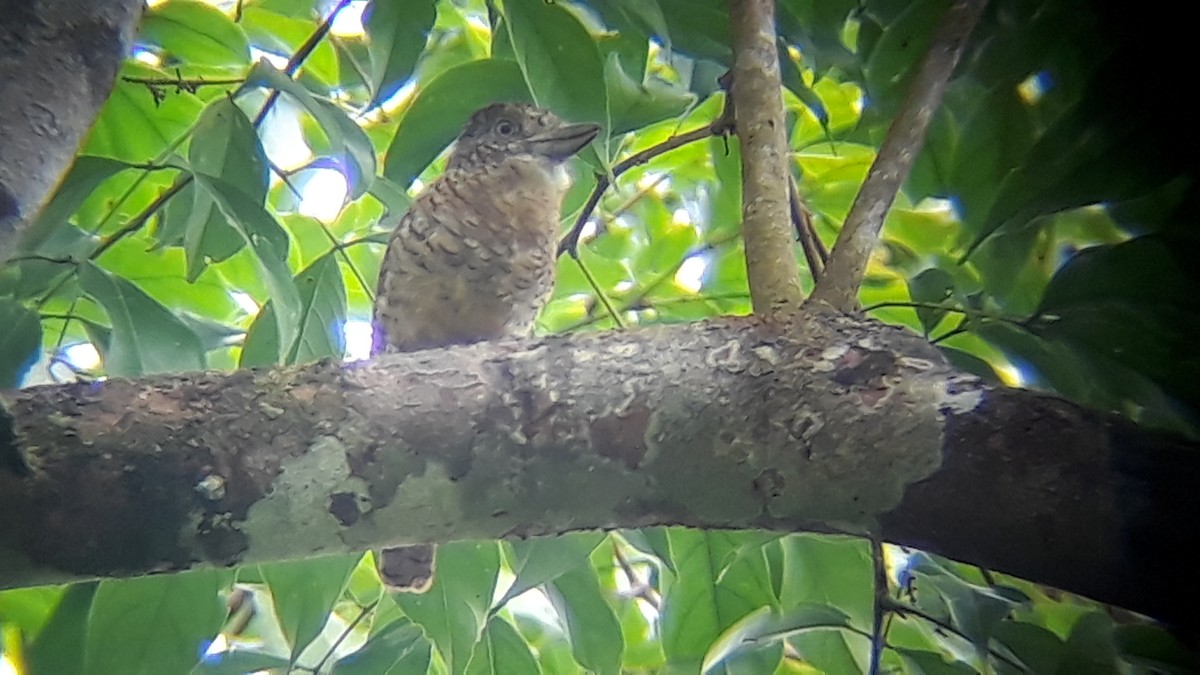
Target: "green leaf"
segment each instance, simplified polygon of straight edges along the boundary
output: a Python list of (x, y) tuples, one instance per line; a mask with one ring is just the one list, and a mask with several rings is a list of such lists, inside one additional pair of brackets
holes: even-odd
[[(873, 611), (873, 570), (867, 542), (859, 538), (807, 535), (789, 535), (779, 540), (782, 551), (781, 585), (779, 597), (782, 608), (811, 604), (826, 605), (836, 608), (849, 616), (853, 624), (863, 630), (869, 628)], [(866, 640), (852, 633), (841, 631), (817, 631), (790, 636), (788, 641), (814, 666), (826, 672), (865, 672)]]
[(996, 626), (993, 632), (995, 640), (1002, 644), (1023, 664), (1033, 673), (1058, 673), (1065, 645), (1055, 634), (1043, 627), (1030, 623), (1005, 620)]
[(1145, 130), (1150, 124), (1160, 124), (1159, 117), (1137, 102), (1124, 102), (1128, 98), (1123, 83), (1109, 76), (1104, 69), (1123, 67), (1114, 58), (1099, 65), (1100, 75), (1094, 77), (1081, 97), (1069, 111), (1056, 119), (1035, 142), (1016, 169), (1009, 173), (995, 191), (995, 198), (975, 234), (967, 254), (994, 233), (1023, 225), (1041, 216), (1087, 205), (1136, 198), (1159, 187), (1174, 177), (1180, 169), (1161, 148), (1166, 141), (1146, 139)]
[(730, 32), (726, 2), (719, 0), (657, 0), (670, 34), (668, 38), (673, 49), (695, 57), (713, 60), (725, 66), (730, 64), (732, 37)]
[(558, 614), (566, 626), (575, 660), (590, 672), (606, 675), (620, 675), (624, 643), (620, 624), (612, 608), (606, 601), (594, 570), (589, 567), (572, 569), (559, 576), (547, 586), (547, 593)]
[(280, 344), (291, 344), (297, 334), (301, 312), (301, 304), (298, 291), (287, 266), (288, 237), (277, 221), (257, 202), (235, 187), (223, 181), (196, 173), (196, 185), (209, 195), (251, 248), (277, 313), (279, 340)]
[(529, 88), (538, 105), (555, 111), (559, 115), (570, 122), (594, 122), (610, 129), (606, 88), (597, 85), (604, 80), (604, 64), (594, 39), (574, 15), (560, 4), (548, 4), (540, 0), (511, 0), (505, 3), (505, 16), (517, 59)]
[(371, 107), (395, 93), (411, 75), (418, 58), (425, 47), (426, 35), (433, 27), (436, 16), (435, 2), (399, 2), (377, 1), (371, 3), (364, 13), (363, 26), (367, 35), (371, 67), (369, 86), (373, 93), (367, 107)]
[(933, 651), (904, 648), (898, 648), (897, 651), (905, 665), (907, 673), (914, 675), (974, 675), (977, 671), (961, 661), (948, 662), (941, 654)]
[(405, 188), (456, 138), (472, 113), (490, 102), (499, 101), (532, 101), (518, 64), (512, 61), (489, 59), (470, 62), (453, 67), (440, 74), (419, 91), (404, 115), (386, 153), (383, 172), (386, 178)]
[(699, 667), (713, 643), (724, 630), (758, 607), (775, 603), (765, 568), (765, 560), (753, 561), (745, 558), (736, 570), (729, 564), (737, 559), (735, 552), (739, 544), (739, 533), (705, 532), (671, 527), (667, 531), (675, 575), (665, 591), (661, 622), (663, 647), (668, 663), (682, 667)]
[(124, 162), (107, 157), (80, 154), (75, 160), (70, 170), (55, 191), (49, 202), (43, 207), (22, 237), (20, 250), (38, 251), (44, 243), (61, 228), (66, 229), (69, 218), (100, 185), (129, 166)]
[(805, 83), (800, 67), (790, 56), (782, 44), (777, 49), (780, 62), (782, 82), (808, 109), (819, 123), (827, 138), (829, 134), (829, 114), (825, 107), (824, 103), (814, 90)]
[(1060, 668), (1060, 672), (1085, 673), (1100, 675), (1116, 674), (1121, 671), (1117, 668), (1113, 621), (1108, 616), (1098, 610), (1085, 615), (1076, 623), (1067, 639), (1066, 648)]
[(200, 663), (188, 675), (242, 675), (275, 669), (285, 671), (291, 664), (288, 659), (272, 654), (246, 649), (233, 649), (227, 651), (204, 655)]
[[(279, 55), (293, 55), (312, 37), (320, 23), (320, 17), (316, 16), (312, 2), (308, 3), (303, 9), (299, 18), (268, 9), (265, 2), (252, 4), (244, 3), (240, 6), (241, 18), (239, 22), (252, 44), (259, 49)], [(349, 83), (345, 82), (339, 83), (342, 73), (338, 49), (346, 42), (326, 40), (320, 41), (304, 61), (300, 77), (308, 83), (324, 90)]]
[(919, 600), (931, 592), (940, 596), (955, 627), (972, 642), (980, 659), (987, 659), (989, 641), (997, 627), (1020, 603), (990, 587), (971, 584), (937, 563), (926, 554), (913, 555), (908, 571), (914, 576)]
[[(927, 268), (908, 280), (909, 295), (915, 303), (946, 304), (952, 299), (955, 289), (955, 285), (953, 277), (950, 273), (940, 268)], [(946, 310), (918, 306), (915, 310), (927, 336), (934, 330), (946, 315)]]
[(335, 254), (331, 253), (322, 256), (295, 277), (293, 281), (300, 295), (300, 314), (298, 331), (290, 344), (281, 347), (274, 304), (270, 301), (264, 305), (246, 333), (239, 367), (249, 367), (298, 364), (329, 357), (341, 358), (345, 352), (344, 336), (341, 330), (346, 318), (346, 294)]
[(920, 0), (905, 4), (905, 9), (896, 19), (885, 27), (882, 35), (869, 54), (865, 68), (867, 78), (866, 87), (870, 97), (873, 113), (885, 118), (890, 117), (907, 88), (907, 84), (920, 57), (925, 53), (933, 32), (948, 5), (948, 0)]
[(739, 651), (758, 649), (771, 645), (796, 633), (816, 629), (846, 628), (850, 626), (849, 617), (842, 611), (832, 606), (820, 604), (801, 604), (782, 611), (764, 605), (753, 611), (731, 626), (714, 642), (705, 655), (701, 672), (710, 672), (713, 668)]
[(521, 613), (513, 613), (510, 619), (515, 625), (519, 633), (533, 651), (544, 674), (559, 674), (583, 675), (583, 671), (573, 658), (568, 641), (557, 627), (548, 625), (537, 618)]
[(238, 368), (270, 367), (283, 362), (283, 350), (280, 340), (279, 327), (272, 302), (269, 301), (261, 307), (259, 312), (247, 330), (238, 364)]
[(31, 673), (84, 673), (85, 646), (88, 635), (90, 613), (100, 582), (84, 582), (68, 586), (62, 594), (52, 614), (28, 650), (27, 659)]
[(1140, 624), (1127, 624), (1114, 627), (1113, 640), (1121, 658), (1137, 667), (1160, 672), (1169, 673), (1200, 672), (1200, 658), (1177, 640), (1173, 635), (1160, 626)]
[(404, 675), (410, 673), (424, 673), (428, 670), (431, 659), (431, 647), (418, 626), (410, 621), (401, 619), (388, 624), (381, 630), (373, 635), (359, 651), (341, 658), (335, 663), (332, 671), (333, 675)]
[[(188, 159), (192, 171), (225, 181), (261, 205), (266, 196), (268, 175), (267, 160), (256, 131), (243, 112), (228, 98), (219, 98), (208, 106), (197, 123), (189, 149)], [(210, 261), (222, 261), (235, 254), (246, 242), (215, 205), (214, 200), (201, 189), (189, 184), (170, 203), (157, 235), (160, 245), (173, 245), (183, 240), (188, 262), (188, 281), (194, 283)]]
[(320, 632), (329, 619), (330, 612), (342, 593), (360, 555), (343, 555), (258, 565), (259, 574), (269, 588), (279, 625), (291, 649), (291, 655), (294, 660)]
[(342, 357), (345, 346), (341, 328), (346, 318), (346, 295), (335, 254), (331, 252), (321, 257), (295, 277), (294, 282), (300, 294), (301, 308), (299, 331), (285, 355), (284, 365), (308, 362), (327, 357)]
[(843, 44), (842, 38), (847, 21), (863, 7), (855, 0), (786, 0), (779, 3), (779, 32), (786, 42), (797, 46), (806, 66), (813, 68), (818, 77), (835, 66), (859, 77), (858, 71), (861, 67), (858, 58)]
[(125, 62), (120, 75), (88, 136), (84, 150), (86, 154), (110, 157), (130, 162), (144, 163), (156, 158), (169, 146), (177, 142), (197, 118), (204, 105), (196, 95), (186, 92), (173, 92), (158, 101), (146, 86), (126, 81), (125, 77), (148, 78), (161, 78), (163, 73), (131, 59)]
[(13, 625), (20, 629), (23, 638), (28, 644), (36, 641), (40, 632), (55, 614), (68, 588), (73, 586), (40, 586), (36, 587), (12, 589), (0, 592), (0, 622)]
[(655, 0), (611, 0), (607, 2), (595, 3), (590, 7), (599, 14), (610, 28), (619, 31), (621, 39), (629, 43), (627, 47), (615, 49), (613, 53), (620, 53), (628, 66), (640, 65), (634, 72), (644, 73), (648, 54), (646, 48), (649, 38), (656, 35), (670, 51), (670, 39), (666, 19)]
[(397, 593), (392, 596), (408, 617), (421, 626), (437, 648), (450, 673), (457, 675), (465, 671), (476, 643), (485, 625), (500, 565), (499, 549), (497, 542), (455, 542), (439, 547), (433, 584), (429, 591), (421, 594)]
[(353, 201), (365, 193), (374, 178), (376, 166), (374, 147), (366, 133), (345, 111), (329, 101), (316, 98), (305, 87), (272, 66), (266, 60), (260, 60), (252, 69), (240, 91), (253, 87), (273, 88), (288, 94), (315, 119), (328, 140), (334, 156), (344, 166), (349, 192), (347, 197)]
[(695, 101), (695, 96), (686, 90), (666, 83), (654, 77), (645, 83), (631, 78), (624, 69), (616, 52), (609, 54), (604, 66), (612, 129), (611, 133), (615, 135), (633, 131), (665, 119), (682, 115)]
[(200, 570), (185, 573), (103, 581), (95, 595), (90, 612), (85, 652), (85, 673), (100, 675), (115, 673), (148, 674), (188, 672), (198, 661), (204, 647), (220, 629), (226, 615), (226, 607), (220, 595), (226, 576), (221, 570)]
[(188, 153), (189, 166), (194, 171), (229, 182), (249, 196), (264, 199), (268, 188), (268, 162), (256, 130), (243, 112), (228, 98), (219, 98), (210, 104), (201, 115), (194, 130)]
[(578, 532), (549, 537), (537, 537), (511, 542), (511, 566), (516, 577), (497, 605), (502, 606), (512, 599), (530, 589), (553, 580), (569, 570), (588, 565), (588, 556), (607, 536), (602, 532)]
[(250, 57), (249, 44), (241, 28), (223, 12), (208, 3), (197, 0), (172, 0), (172, 2), (157, 5), (144, 17), (140, 26), (139, 39), (158, 45), (172, 58), (191, 66), (240, 67), (247, 65)]
[(242, 330), (224, 323), (186, 313), (181, 313), (178, 318), (195, 333), (200, 341), (204, 351), (209, 352), (226, 347), (236, 342), (236, 338), (245, 334)]
[(972, 230), (981, 227), (998, 192), (997, 188), (1011, 171), (1019, 167), (1037, 138), (1029, 107), (1018, 96), (1013, 86), (1000, 86), (983, 96), (969, 117), (955, 135), (957, 139), (952, 156), (946, 193), (954, 195), (965, 226)]
[(26, 308), (14, 300), (0, 297), (0, 358), (0, 390), (17, 388), (30, 368), (39, 359), (42, 337), (42, 331), (40, 319), (37, 313)]
[(654, 527), (635, 530), (625, 530), (621, 532), (622, 536), (630, 545), (660, 561), (672, 574), (676, 572), (671, 554), (670, 543), (668, 536), (669, 529), (665, 527)]
[(996, 386), (1000, 385), (1001, 381), (996, 371), (988, 361), (965, 351), (945, 346), (944, 344), (936, 345), (953, 367), (975, 375), (988, 384)]
[(470, 675), (505, 675), (509, 673), (526, 673), (533, 675), (543, 672), (526, 642), (510, 623), (496, 615), (488, 623), (465, 671)]
[(107, 350), (102, 354), (106, 371), (109, 375), (132, 377), (153, 373), (203, 369), (206, 365), (202, 344), (192, 329), (177, 316), (128, 280), (112, 275), (90, 262), (80, 267), (79, 279), (85, 293), (103, 307), (112, 324), (112, 337)]

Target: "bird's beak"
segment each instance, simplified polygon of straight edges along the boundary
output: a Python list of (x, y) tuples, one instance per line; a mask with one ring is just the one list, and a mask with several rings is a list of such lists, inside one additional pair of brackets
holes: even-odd
[(546, 156), (555, 161), (562, 161), (577, 153), (595, 138), (601, 128), (597, 124), (584, 123), (578, 124), (564, 125), (533, 136), (528, 139), (533, 152)]

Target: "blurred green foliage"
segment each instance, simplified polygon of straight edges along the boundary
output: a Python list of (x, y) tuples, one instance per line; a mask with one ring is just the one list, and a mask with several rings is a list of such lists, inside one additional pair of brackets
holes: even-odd
[[(348, 3), (346, 16), (366, 9), (360, 22), (337, 23), (289, 78), (283, 66), (317, 30), (329, 1), (247, 0), (224, 9), (194, 0), (169, 0), (148, 10), (138, 44), (72, 171), (0, 277), (0, 385), (297, 362), (344, 355), (355, 339), (345, 322), (368, 320), (386, 224), (443, 165), (444, 150), (472, 111), (491, 100), (530, 100), (605, 130), (574, 167), (576, 181), (564, 208), (564, 229), (574, 221), (596, 179), (618, 160), (715, 119), (723, 103), (716, 80), (731, 62), (724, 0), (529, 0)], [(948, 90), (912, 175), (890, 214), (860, 298), (874, 316), (925, 333), (958, 366), (993, 381), (1039, 388), (1158, 427), (1196, 435), (1200, 377), (1195, 208), (1188, 154), (1171, 136), (1189, 134), (1183, 107), (1166, 94), (1173, 80), (1120, 31), (1137, 10), (1098, 9), (1080, 0), (1011, 0), (990, 5)], [(338, 559), (0, 593), (0, 644), (7, 658), (34, 673), (236, 673), (318, 667), (334, 673), (628, 672), (843, 673), (866, 669), (871, 623), (873, 560), (864, 541), (803, 535), (653, 529), (516, 542), (462, 542), (442, 548), (435, 587), (426, 596), (388, 596), (368, 559)], [(538, 323), (544, 333), (610, 328), (646, 325), (749, 312), (741, 236), (738, 139), (715, 138), (680, 147), (622, 175), (591, 215), (577, 260), (563, 256), (553, 299)], [(891, 613), (883, 665), (891, 673), (1185, 671), (1197, 664), (1160, 630), (1073, 598), (926, 555), (887, 549), (893, 596), (911, 610)], [(795, 176), (821, 239), (831, 246), (947, 0), (779, 0), (778, 29)], [(239, 631), (224, 623), (221, 596), (247, 598), (232, 614), (251, 618)], [(95, 346), (99, 364), (78, 359), (80, 344)], [(283, 93), (260, 122), (258, 113), (275, 90)]]

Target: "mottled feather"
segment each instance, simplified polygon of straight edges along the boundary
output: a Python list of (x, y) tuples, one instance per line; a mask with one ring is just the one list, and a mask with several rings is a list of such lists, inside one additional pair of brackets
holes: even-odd
[[(560, 165), (592, 140), (599, 128), (588, 124), (567, 125), (551, 113), (531, 105), (499, 103), (476, 112), (456, 142), (446, 171), (424, 190), (398, 222), (390, 238), (381, 267), (374, 308), (372, 353), (415, 350), (508, 337), (531, 335), (535, 319), (551, 295), (556, 267), (555, 255), (561, 207), (568, 185)], [(382, 550), (378, 566), (382, 580), (398, 590), (423, 591), (432, 583), (434, 548), (427, 545)]]

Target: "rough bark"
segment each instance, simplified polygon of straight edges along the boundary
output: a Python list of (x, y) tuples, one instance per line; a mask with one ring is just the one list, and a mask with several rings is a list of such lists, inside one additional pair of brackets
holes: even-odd
[(1200, 507), (1196, 485), (1200, 448), (1049, 397), (1017, 390), (992, 390), (948, 367), (929, 344), (901, 330), (845, 316), (803, 313), (790, 326), (737, 319), (607, 334), (495, 343), (386, 356), (377, 361), (40, 387), (15, 392), (0, 427), (0, 585), (12, 586), (310, 556), (389, 544), (537, 535), (583, 529), (678, 524), (698, 527), (867, 532), (1172, 620), (1187, 620), (1187, 600), (1200, 593), (1196, 576), (1179, 555), (1192, 535), (1173, 520)]
[(732, 69), (732, 96), (742, 159), (743, 201), (743, 223), (748, 283), (755, 314), (763, 316), (794, 310), (802, 300), (790, 222), (788, 183), (780, 178), (791, 175), (791, 164), (783, 106), (774, 14), (774, 0), (728, 0), (735, 58)]
[(0, 0), (0, 263), (8, 258), (22, 229), (30, 223), (73, 160), (81, 142), (111, 90), (120, 65), (128, 52), (144, 1), (138, 0)]

